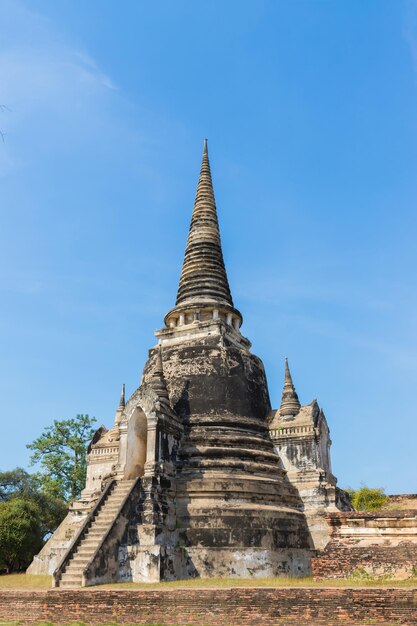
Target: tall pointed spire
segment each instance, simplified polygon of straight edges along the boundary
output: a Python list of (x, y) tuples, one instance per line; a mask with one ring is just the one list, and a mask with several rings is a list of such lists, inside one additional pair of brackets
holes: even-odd
[(124, 411), (125, 407), (125, 384), (122, 384), (121, 392), (120, 397), (118, 408), (117, 408), (115, 416), (115, 425), (117, 425), (120, 421)]
[(230, 290), (223, 258), (217, 213), (213, 189), (207, 146), (207, 140), (205, 139), (200, 173), (181, 275), (176, 302), (176, 306), (180, 305), (213, 303), (233, 307), (233, 303)]
[(119, 405), (119, 409), (124, 409), (125, 407), (125, 384), (122, 384), (120, 399)]
[(301, 406), (292, 379), (288, 363), (288, 359), (286, 357), (285, 362), (285, 371), (284, 386), (283, 390), (281, 403), (280, 410), (281, 415), (290, 415), (294, 416), (298, 414)]

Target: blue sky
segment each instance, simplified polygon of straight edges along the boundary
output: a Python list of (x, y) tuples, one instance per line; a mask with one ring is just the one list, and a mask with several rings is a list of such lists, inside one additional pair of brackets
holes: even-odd
[(279, 406), (284, 359), (287, 355), (302, 403), (317, 399), (328, 417), (333, 443), (333, 468), (341, 486), (384, 486), (389, 493), (416, 492), (417, 390), (417, 288), (416, 284), (417, 116), (417, 2), (396, 0), (231, 0), (158, 2), (93, 0), (0, 0), (0, 102), (9, 108), (0, 112), (0, 128), (6, 135), (0, 146), (0, 364), (0, 469), (28, 465), (28, 444), (52, 421), (87, 412), (109, 426), (113, 418), (122, 381), (130, 395), (139, 384), (148, 349), (155, 344), (153, 334), (174, 302), (200, 164), (203, 138), (207, 135), (227, 269), (235, 303), (244, 315), (243, 331), (266, 366), (272, 403)]

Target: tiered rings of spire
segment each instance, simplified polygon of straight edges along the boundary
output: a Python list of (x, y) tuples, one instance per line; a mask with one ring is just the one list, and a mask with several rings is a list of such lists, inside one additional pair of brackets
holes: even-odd
[(286, 416), (294, 416), (298, 414), (300, 410), (301, 406), (293, 381), (291, 375), (288, 363), (288, 359), (286, 357), (285, 362), (285, 369), (284, 386), (283, 390), (281, 403), (280, 410), (281, 415)]
[(200, 320), (217, 319), (223, 319), (238, 330), (242, 322), (242, 315), (234, 308), (223, 257), (216, 205), (215, 201), (206, 140), (205, 139), (200, 173), (179, 285), (175, 307), (165, 316), (165, 324), (171, 328)]

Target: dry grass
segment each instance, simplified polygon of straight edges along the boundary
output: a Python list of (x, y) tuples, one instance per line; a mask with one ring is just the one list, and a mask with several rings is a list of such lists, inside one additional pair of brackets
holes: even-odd
[(343, 579), (316, 581), (311, 578), (273, 578), (243, 579), (223, 578), (182, 580), (157, 583), (116, 583), (99, 586), (102, 589), (156, 589), (161, 590), (165, 589), (194, 588), (222, 588), (245, 587), (290, 587), (295, 588), (302, 587), (325, 588), (333, 587), (337, 588), (350, 587), (396, 587), (417, 588), (417, 578), (398, 581), (382, 579), (381, 580)]
[(7, 589), (35, 590), (50, 589), (52, 586), (52, 577), (45, 575), (12, 574), (8, 575), (0, 575), (0, 590)]
[[(384, 587), (417, 588), (417, 578), (397, 581), (384, 579), (379, 580), (373, 579), (342, 579), (315, 581), (311, 578), (270, 578), (248, 579), (215, 578), (211, 579), (196, 579), (154, 583), (114, 583), (91, 588), (92, 589), (103, 589), (118, 590), (151, 589), (164, 590), (186, 588), (217, 588), (250, 587), (290, 587), (294, 588), (305, 587), (321, 588), (368, 587)], [(44, 590), (51, 589), (52, 583), (50, 576), (18, 574), (0, 576), (0, 590), (10, 589), (19, 590)]]

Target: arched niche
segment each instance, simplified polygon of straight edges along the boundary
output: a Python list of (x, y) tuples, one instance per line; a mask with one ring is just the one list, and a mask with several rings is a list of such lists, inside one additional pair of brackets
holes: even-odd
[(128, 422), (127, 429), (127, 443), (126, 452), (125, 479), (133, 479), (144, 475), (144, 468), (146, 460), (147, 444), (147, 419), (145, 413), (140, 407), (136, 407), (133, 412)]

